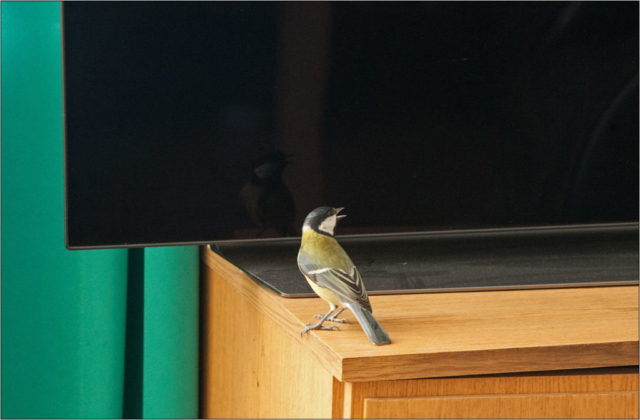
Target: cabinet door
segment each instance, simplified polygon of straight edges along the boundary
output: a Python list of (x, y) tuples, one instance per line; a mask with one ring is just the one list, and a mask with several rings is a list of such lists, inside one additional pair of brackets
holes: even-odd
[(528, 394), (443, 396), (433, 397), (393, 398), (364, 398), (364, 418), (370, 419), (379, 418), (638, 418), (638, 392), (594, 392), (590, 393)]

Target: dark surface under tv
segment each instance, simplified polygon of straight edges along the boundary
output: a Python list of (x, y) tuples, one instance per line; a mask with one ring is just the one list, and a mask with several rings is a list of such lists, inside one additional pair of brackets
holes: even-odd
[[(476, 230), (398, 235), (387, 235), (337, 238), (361, 273), (369, 294), (429, 293), (463, 291), (530, 289), (568, 287), (613, 286), (638, 284), (638, 223), (625, 224)], [(314, 293), (297, 268), (296, 259), (300, 244), (298, 240), (286, 239), (238, 244), (211, 245), (211, 249), (249, 274), (255, 281), (264, 284), (285, 298), (314, 297)]]
[(633, 222), (638, 222), (638, 2), (630, 2), (94, 2), (64, 2), (63, 9), (65, 100), (65, 196), (67, 248), (74, 249), (200, 244), (247, 241), (259, 247), (262, 239), (280, 237), (278, 230), (261, 226), (241, 196), (261, 155), (275, 150), (294, 155), (283, 174), (283, 184), (292, 194), (296, 214), (288, 234), (298, 237), (304, 216), (318, 205), (344, 206), (349, 217), (341, 224), (339, 234), (354, 235)]

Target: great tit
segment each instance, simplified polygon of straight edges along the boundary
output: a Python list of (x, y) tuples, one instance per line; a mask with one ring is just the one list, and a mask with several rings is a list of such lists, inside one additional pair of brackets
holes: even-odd
[(258, 157), (252, 164), (248, 182), (243, 187), (240, 193), (244, 206), (248, 214), (257, 226), (263, 228), (256, 236), (260, 236), (267, 228), (273, 228), (282, 236), (293, 236), (297, 234), (294, 224), (296, 212), (295, 204), (292, 196), (282, 179), (284, 168), (291, 163), (288, 159), (292, 155), (286, 155), (277, 150)]
[[(343, 322), (349, 321), (336, 317), (347, 307), (353, 312), (368, 338), (376, 345), (390, 344), (391, 340), (386, 332), (373, 316), (370, 302), (360, 274), (348, 255), (334, 237), (334, 229), (338, 220), (347, 216), (338, 214), (343, 208), (325, 207), (316, 208), (306, 218), (303, 225), (302, 240), (297, 260), (299, 268), (314, 291), (330, 305), (330, 311), (323, 315), (317, 313), (314, 317), (320, 317), (320, 322), (314, 324), (308, 323), (306, 328), (301, 331), (302, 337), (307, 331), (315, 329), (330, 330), (339, 328), (335, 326), (326, 327), (321, 325), (326, 321)], [(340, 310), (331, 316), (338, 306), (343, 306)]]

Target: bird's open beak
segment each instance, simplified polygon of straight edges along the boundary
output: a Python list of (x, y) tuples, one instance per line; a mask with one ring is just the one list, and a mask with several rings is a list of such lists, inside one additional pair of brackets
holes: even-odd
[[(344, 207), (340, 207), (342, 208), (336, 208), (335, 210), (335, 214), (338, 215), (338, 213), (344, 209)], [(341, 215), (339, 216), (335, 217), (339, 220), (346, 217), (346, 215)]]

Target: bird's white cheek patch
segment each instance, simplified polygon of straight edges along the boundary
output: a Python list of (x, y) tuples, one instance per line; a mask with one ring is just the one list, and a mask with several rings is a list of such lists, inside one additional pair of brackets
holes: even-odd
[(333, 235), (337, 219), (336, 216), (331, 216), (323, 221), (319, 226), (319, 230), (329, 234)]

